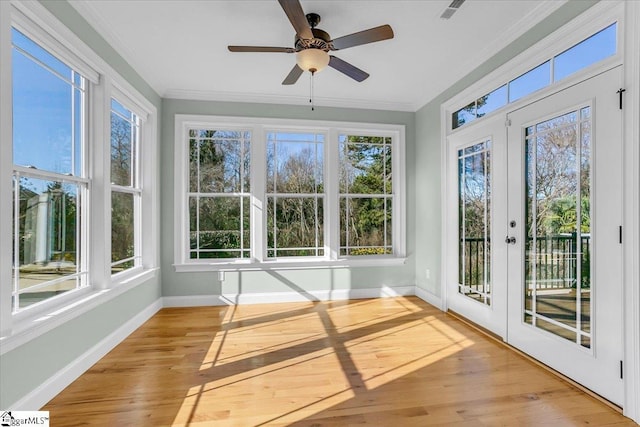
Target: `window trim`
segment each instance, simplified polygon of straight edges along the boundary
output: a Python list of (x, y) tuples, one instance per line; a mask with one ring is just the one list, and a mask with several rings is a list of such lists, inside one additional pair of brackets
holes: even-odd
[[(176, 114), (174, 134), (174, 267), (177, 272), (200, 271), (243, 271), (281, 269), (338, 268), (365, 266), (382, 266), (401, 265), (406, 262), (406, 210), (405, 125), (325, 121)], [(188, 144), (186, 138), (188, 128), (215, 127), (227, 130), (248, 130), (252, 132), (251, 149), (252, 172), (250, 177), (252, 207), (251, 224), (251, 248), (253, 257), (248, 259), (194, 260), (189, 259), (189, 216), (187, 199), (189, 178), (188, 163)], [(266, 165), (266, 134), (270, 131), (286, 132), (323, 133), (327, 136), (324, 145), (324, 184), (325, 188), (324, 205), (325, 212), (336, 212), (336, 215), (325, 215), (324, 234), (325, 255), (321, 257), (289, 257), (277, 259), (266, 259), (266, 209), (267, 197), (265, 189)], [(395, 254), (387, 255), (340, 257), (339, 252), (338, 180), (335, 171), (329, 169), (330, 165), (338, 166), (338, 134), (355, 134), (392, 137), (393, 161), (392, 171), (403, 171), (393, 181), (393, 202), (392, 239)]]

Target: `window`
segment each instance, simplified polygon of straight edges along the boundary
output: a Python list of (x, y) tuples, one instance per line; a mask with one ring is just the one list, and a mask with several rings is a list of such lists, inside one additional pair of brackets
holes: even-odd
[(249, 222), (250, 218), (250, 156), (251, 132), (239, 130), (196, 129), (189, 129), (189, 191), (188, 195), (190, 234), (190, 259), (225, 258), (248, 258), (250, 254)]
[(141, 238), (140, 233), (141, 188), (140, 169), (140, 144), (141, 122), (139, 117), (116, 100), (112, 98), (110, 122), (111, 126), (110, 141), (110, 148), (111, 160), (110, 165), (111, 187), (111, 274), (117, 273), (139, 265), (141, 261), (140, 242)]
[(86, 80), (80, 73), (48, 52), (14, 27), (12, 31), (13, 54), (12, 58), (13, 76), (13, 285), (12, 311), (17, 311), (33, 304), (87, 285), (86, 236), (86, 203), (88, 195), (88, 181), (85, 174), (85, 114)]
[(322, 265), (393, 265), (405, 262), (404, 172), (393, 175), (392, 171), (404, 171), (404, 127), (393, 125), (176, 115), (175, 137), (176, 205), (175, 263), (177, 271), (238, 270), (275, 265), (300, 268)]
[(545, 61), (498, 88), (452, 113), (451, 118), (451, 130), (456, 129), (506, 105), (546, 87), (594, 64), (604, 60), (616, 54), (617, 50), (617, 23), (613, 23), (587, 38)]
[(274, 258), (285, 256), (324, 256), (323, 221), (323, 210), (324, 188), (323, 179), (324, 135), (313, 133), (268, 132), (267, 140), (267, 258)]
[(385, 137), (350, 135), (340, 135), (340, 255), (372, 255), (392, 253), (392, 207), (393, 201), (392, 178), (392, 147), (391, 138)]

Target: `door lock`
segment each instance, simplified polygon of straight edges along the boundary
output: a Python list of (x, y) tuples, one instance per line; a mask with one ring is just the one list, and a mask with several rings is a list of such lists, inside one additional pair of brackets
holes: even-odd
[(507, 236), (505, 240), (505, 243), (510, 244), (516, 244), (516, 238), (513, 236)]

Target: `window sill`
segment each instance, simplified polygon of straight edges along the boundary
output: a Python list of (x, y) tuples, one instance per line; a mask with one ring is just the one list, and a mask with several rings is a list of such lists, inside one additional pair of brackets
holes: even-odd
[(233, 272), (252, 271), (275, 270), (296, 270), (319, 269), (346, 268), (369, 267), (383, 267), (400, 266), (406, 264), (407, 257), (377, 257), (342, 258), (335, 260), (297, 260), (257, 261), (199, 262), (194, 262), (179, 264), (174, 264), (175, 272), (205, 272), (218, 271)]
[(22, 345), (39, 336), (44, 334), (69, 321), (120, 295), (157, 276), (158, 268), (138, 270), (138, 274), (132, 274), (113, 284), (109, 289), (80, 289), (74, 298), (65, 300), (60, 303), (36, 307), (32, 310), (26, 309), (13, 316), (14, 326), (9, 334), (0, 337), (0, 356)]

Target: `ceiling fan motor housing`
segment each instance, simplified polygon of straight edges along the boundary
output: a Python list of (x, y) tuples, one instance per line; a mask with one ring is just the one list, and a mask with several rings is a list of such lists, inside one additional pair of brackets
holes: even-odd
[(321, 29), (313, 28), (311, 30), (314, 36), (314, 39), (304, 39), (296, 35), (295, 40), (295, 50), (298, 51), (311, 48), (320, 49), (328, 52), (330, 49), (330, 44), (331, 38), (329, 34)]
[(321, 20), (320, 14), (310, 13), (305, 15), (311, 28), (312, 33), (314, 37), (313, 39), (304, 39), (296, 34), (294, 44), (296, 51), (298, 51), (311, 48), (323, 50), (327, 52), (331, 49), (331, 36), (326, 32), (316, 27)]

